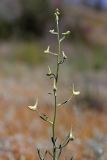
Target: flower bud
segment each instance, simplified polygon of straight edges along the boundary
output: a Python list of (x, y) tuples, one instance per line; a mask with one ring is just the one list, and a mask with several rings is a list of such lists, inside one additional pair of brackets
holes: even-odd
[(60, 15), (59, 9), (57, 7), (56, 12), (57, 13), (55, 14)]
[(56, 85), (56, 81), (54, 77), (54, 79), (53, 90), (55, 93), (57, 89)]
[(60, 13), (58, 8), (57, 8), (55, 13), (56, 19), (57, 24), (58, 24), (59, 18)]
[(52, 73), (50, 67), (48, 65), (48, 71), (47, 76), (50, 76)]

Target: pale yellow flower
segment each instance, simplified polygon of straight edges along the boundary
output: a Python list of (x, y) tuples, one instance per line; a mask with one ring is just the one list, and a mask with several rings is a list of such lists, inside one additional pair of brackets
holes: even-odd
[(73, 95), (79, 95), (80, 93), (80, 91), (75, 91), (74, 87), (74, 83), (73, 85)]
[(38, 99), (37, 97), (36, 102), (34, 106), (29, 106), (27, 107), (33, 111), (36, 111), (38, 106)]

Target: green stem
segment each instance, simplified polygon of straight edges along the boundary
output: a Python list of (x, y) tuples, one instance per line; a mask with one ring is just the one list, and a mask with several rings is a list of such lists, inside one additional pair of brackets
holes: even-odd
[(53, 138), (53, 142), (54, 140), (53, 145), (53, 160), (55, 160), (56, 155), (56, 151), (55, 140), (55, 130), (56, 116), (56, 111), (57, 113), (56, 109), (57, 105), (56, 104), (56, 95), (54, 94), (55, 99), (55, 103), (54, 106), (55, 104), (54, 111), (54, 115), (52, 128)]
[(56, 78), (56, 83), (57, 83), (59, 75), (59, 64), (60, 66), (59, 61), (61, 51), (60, 40), (59, 26), (57, 22), (57, 29), (58, 37), (57, 35), (58, 47), (58, 52), (57, 61), (57, 65)]
[[(54, 103), (55, 101), (54, 106), (54, 114), (53, 121), (52, 130), (53, 144), (53, 160), (56, 160), (56, 148), (57, 150), (55, 143), (56, 143), (55, 130), (56, 119), (57, 113), (57, 101), (56, 90), (54, 93)], [(60, 66), (59, 61), (61, 51), (60, 42), (60, 41), (59, 26), (57, 21), (57, 29), (58, 37), (57, 35), (58, 47), (58, 52), (57, 59), (56, 74), (55, 79), (56, 83), (56, 87), (57, 87), (59, 74), (59, 64)]]

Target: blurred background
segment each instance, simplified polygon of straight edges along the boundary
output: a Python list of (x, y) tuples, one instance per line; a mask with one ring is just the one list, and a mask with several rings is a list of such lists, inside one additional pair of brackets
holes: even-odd
[(66, 106), (61, 108), (57, 117), (58, 126), (56, 131), (61, 140), (66, 136), (72, 126), (74, 134), (76, 138), (74, 142), (69, 144), (64, 152), (62, 157), (68, 158), (73, 155), (75, 160), (107, 160), (107, 72), (107, 0), (0, 0), (0, 160), (38, 160), (36, 148), (47, 149), (51, 148), (51, 143), (49, 138), (51, 131), (47, 124), (41, 121), (37, 115), (28, 110), (27, 106), (35, 104), (36, 97), (39, 97), (39, 104), (41, 112), (45, 113), (51, 117), (53, 106), (53, 98), (47, 93), (51, 91), (52, 81), (47, 78), (46, 74), (48, 70), (47, 66), (49, 65), (54, 71), (54, 64), (55, 60), (54, 57), (48, 56), (43, 53), (47, 46), (51, 46), (52, 51), (56, 51), (57, 47), (56, 37), (50, 34), (48, 30), (55, 28), (56, 30), (54, 12), (56, 8), (59, 8), (61, 13), (60, 18), (60, 31), (63, 32), (70, 30), (72, 34), (62, 43), (62, 47), (68, 57), (68, 61), (63, 65), (60, 71), (59, 96), (58, 94), (59, 101), (68, 98), (72, 91), (72, 84), (75, 83), (75, 89), (81, 92), (80, 96), (76, 97)]

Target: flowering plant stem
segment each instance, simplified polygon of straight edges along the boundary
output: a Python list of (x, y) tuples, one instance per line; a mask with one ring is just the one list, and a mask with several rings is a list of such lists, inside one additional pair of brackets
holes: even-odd
[[(74, 140), (74, 137), (72, 133), (72, 128), (71, 130), (65, 138), (63, 142), (61, 143), (57, 143), (57, 137), (55, 131), (56, 127), (57, 109), (58, 108), (63, 106), (72, 99), (72, 97), (79, 94), (81, 92), (74, 90), (74, 86), (73, 84), (73, 89), (72, 94), (68, 99), (63, 101), (64, 102), (59, 103), (57, 102), (58, 100), (57, 96), (58, 86), (59, 73), (60, 65), (64, 63), (67, 58), (67, 57), (64, 52), (64, 51), (61, 50), (61, 43), (66, 37), (70, 32), (71, 31), (63, 32), (65, 33), (60, 33), (59, 26), (59, 16), (60, 14), (58, 9), (57, 8), (55, 13), (56, 25), (56, 31), (53, 29), (49, 31), (52, 34), (57, 36), (57, 41), (58, 45), (57, 48), (58, 48), (56, 53), (54, 53), (51, 51), (50, 50), (50, 45), (43, 53), (50, 54), (56, 57), (56, 72), (54, 73), (52, 72), (50, 67), (48, 65), (48, 70), (50, 71), (46, 74), (50, 79), (54, 80), (53, 89), (54, 102), (53, 117), (52, 122), (48, 116), (40, 112), (39, 113), (38, 106), (38, 97), (34, 106), (28, 106), (32, 111), (36, 111), (36, 112), (42, 120), (46, 121), (47, 122), (51, 125), (52, 133), (52, 135), (51, 140), (53, 145), (52, 146), (52, 151), (46, 150), (44, 154), (39, 150), (41, 149), (37, 149), (39, 158), (41, 160), (46, 160), (47, 156), (47, 153), (52, 159), (53, 160), (59, 160), (63, 149), (67, 146), (69, 142)], [(72, 159), (73, 158), (69, 159), (72, 160)]]
[[(53, 118), (54, 116), (53, 121), (52, 129), (53, 141), (54, 141), (53, 146), (53, 160), (55, 160), (56, 154), (56, 148), (55, 141), (56, 143), (55, 137), (56, 139), (55, 134), (55, 127), (57, 112), (57, 92), (56, 94), (57, 90), (55, 90), (54, 93), (54, 113)], [(57, 20), (57, 35), (58, 47), (57, 60), (56, 71), (55, 80), (56, 88), (57, 88), (59, 73), (59, 69), (60, 65), (59, 60), (61, 51), (60, 42), (60, 37), (59, 28), (59, 24)]]

